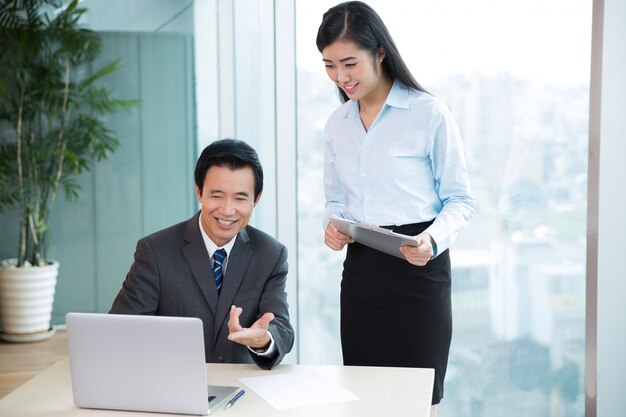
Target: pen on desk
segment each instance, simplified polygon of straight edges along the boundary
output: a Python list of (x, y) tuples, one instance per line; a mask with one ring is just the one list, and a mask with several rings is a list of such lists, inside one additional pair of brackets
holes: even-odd
[(239, 398), (245, 394), (245, 390), (242, 389), (242, 390), (237, 393), (232, 399), (228, 401), (225, 407), (225, 409), (227, 409), (234, 405), (234, 404)]

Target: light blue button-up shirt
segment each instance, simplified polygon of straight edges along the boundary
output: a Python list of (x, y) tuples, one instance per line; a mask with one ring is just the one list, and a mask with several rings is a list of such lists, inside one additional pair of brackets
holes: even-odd
[(353, 220), (381, 226), (410, 224), (436, 220), (426, 230), (436, 243), (436, 255), (448, 248), (460, 230), (467, 225), (474, 211), (474, 204), (459, 130), (447, 104), (431, 95), (410, 88), (395, 80), (385, 103), (367, 132), (359, 116), (359, 103), (351, 100), (343, 104), (330, 116), (325, 129), (325, 152), (324, 181), (326, 201), (326, 226), (330, 216), (336, 215)]

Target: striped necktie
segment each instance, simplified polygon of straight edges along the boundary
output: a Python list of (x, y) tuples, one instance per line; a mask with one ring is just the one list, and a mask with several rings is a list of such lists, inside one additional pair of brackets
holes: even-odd
[(219, 295), (221, 291), (223, 280), (223, 264), (225, 260), (227, 255), (225, 249), (219, 249), (214, 252), (213, 258), (214, 262), (213, 271), (214, 278), (217, 290)]

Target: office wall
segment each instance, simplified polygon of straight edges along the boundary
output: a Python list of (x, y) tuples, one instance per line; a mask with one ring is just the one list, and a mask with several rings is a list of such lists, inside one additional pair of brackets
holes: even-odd
[[(100, 64), (119, 58), (122, 63), (121, 69), (102, 81), (112, 89), (115, 97), (139, 99), (141, 106), (129, 112), (120, 112), (107, 118), (107, 125), (114, 130), (121, 143), (120, 149), (108, 158), (95, 164), (94, 169), (78, 178), (82, 189), (78, 201), (68, 202), (60, 194), (50, 220), (51, 238), (48, 256), (61, 262), (52, 319), (52, 324), (62, 324), (67, 311), (107, 312), (131, 264), (136, 241), (144, 235), (187, 218), (196, 210), (192, 175), (195, 159), (194, 103), (192, 85), (192, 41), (190, 35), (142, 33), (103, 33), (103, 52), (99, 59)], [(16, 234), (11, 212), (1, 214), (0, 258), (15, 256)]]

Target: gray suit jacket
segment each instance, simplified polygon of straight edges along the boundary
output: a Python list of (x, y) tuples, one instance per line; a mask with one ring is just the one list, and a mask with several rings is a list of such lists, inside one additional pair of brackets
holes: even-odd
[[(213, 279), (211, 263), (199, 227), (198, 212), (191, 219), (152, 234), (138, 241), (133, 263), (109, 313), (196, 317), (203, 320), (206, 362), (255, 363), (262, 368), (269, 369), (277, 365), (293, 346), (294, 332), (289, 322), (287, 295), (285, 290), (287, 273), (287, 250), (280, 242), (262, 231), (248, 226), (239, 233), (229, 257), (221, 292), (219, 296)], [(234, 305), (244, 309), (239, 319), (242, 327), (249, 327), (266, 312), (272, 312), (276, 317), (270, 324), (269, 329), (275, 342), (277, 350), (273, 357), (262, 357), (250, 352), (247, 347), (227, 340), (230, 305)]]

